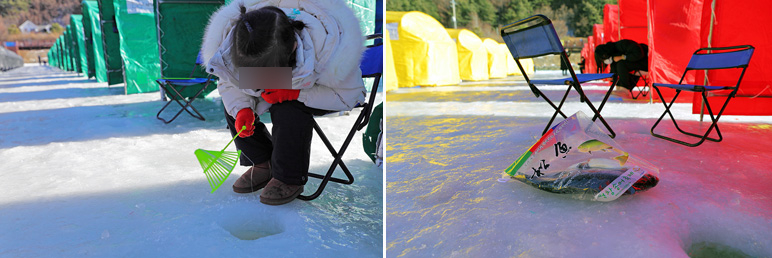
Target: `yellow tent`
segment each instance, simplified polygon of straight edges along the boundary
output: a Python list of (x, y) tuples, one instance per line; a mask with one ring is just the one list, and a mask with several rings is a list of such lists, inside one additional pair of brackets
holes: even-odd
[[(505, 43), (500, 43), (500, 46), (504, 52), (505, 50), (507, 54), (507, 75), (522, 75), (522, 73), (518, 67), (511, 53), (507, 47)], [(534, 73), (534, 64), (532, 59), (528, 58), (529, 59), (520, 59), (521, 64), (526, 73), (530, 75)]]
[(460, 78), (463, 80), (469, 80), (473, 81), (489, 79), (488, 70), (488, 60), (487, 51), (483, 45), (482, 40), (477, 35), (470, 31), (465, 29), (446, 29), (451, 38), (452, 38), (456, 41), (458, 53)]
[(507, 77), (507, 55), (508, 51), (504, 51), (500, 46), (499, 43), (494, 40), (486, 37), (483, 41), (485, 47), (488, 52), (488, 60), (489, 78), (502, 78)]
[[(535, 73), (535, 66), (533, 60), (534, 59), (529, 58), (527, 59), (521, 59), (519, 60), (525, 71), (528, 75), (531, 75)], [(517, 74), (520, 74), (519, 68)]]
[(383, 33), (384, 54), (383, 52), (384, 66), (383, 76), (384, 92), (396, 89), (398, 88), (398, 83), (395, 68), (394, 62), (393, 53), (390, 41), (389, 31), (388, 30)]
[(399, 87), (410, 87), (418, 85), (427, 86), (452, 85), (460, 82), (457, 48), (455, 43), (450, 37), (443, 26), (432, 17), (421, 12), (394, 12), (386, 11), (386, 29), (390, 31), (390, 35), (394, 61)]

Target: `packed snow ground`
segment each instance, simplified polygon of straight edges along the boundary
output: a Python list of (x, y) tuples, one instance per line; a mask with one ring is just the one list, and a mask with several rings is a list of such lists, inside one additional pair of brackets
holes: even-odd
[[(220, 99), (216, 92), (194, 104), (208, 120), (200, 121), (184, 113), (171, 124), (165, 124), (154, 117), (163, 104), (158, 93), (123, 95), (123, 89), (49, 67), (29, 64), (22, 68), (0, 73), (0, 187), (2, 194), (0, 205), (0, 257), (65, 257), (84, 256), (107, 257), (276, 257), (288, 255), (306, 257), (381, 257), (383, 242), (383, 170), (372, 163), (362, 149), (361, 133), (357, 134), (343, 158), (355, 177), (353, 185), (329, 184), (319, 198), (309, 202), (298, 200), (284, 206), (268, 206), (259, 202), (259, 192), (251, 194), (236, 194), (229, 188), (247, 167), (237, 167), (221, 188), (212, 194), (193, 151), (199, 148), (220, 151), (231, 138), (226, 128)], [(349, 116), (323, 117), (317, 120), (335, 146), (339, 146), (359, 112), (353, 110)], [(332, 158), (316, 135), (312, 147), (311, 172), (326, 173)], [(312, 178), (305, 187), (306, 194), (316, 189), (319, 181)], [(269, 115), (262, 118), (271, 127)], [(179, 106), (173, 103), (170, 109), (179, 110)]]
[[(465, 82), (459, 85), (446, 87), (398, 89), (387, 94), (386, 123), (386, 164), (387, 178), (386, 257), (683, 257), (701, 254), (724, 256), (728, 254), (744, 254), (756, 257), (772, 257), (772, 168), (772, 116), (723, 116), (719, 122), (724, 139), (721, 143), (707, 142), (693, 149), (651, 136), (649, 130), (664, 109), (661, 103), (612, 96), (602, 113), (617, 133), (616, 141), (628, 152), (653, 164), (659, 169), (659, 184), (648, 191), (607, 203), (578, 200), (540, 190), (515, 180), (501, 180), (503, 171), (537, 140), (554, 110), (541, 99), (536, 99), (520, 78), (511, 77), (484, 82)], [(696, 131), (708, 127), (708, 122), (698, 122), (699, 115), (691, 115), (691, 104), (675, 104), (673, 111), (686, 128)], [(585, 88), (591, 100), (600, 101), (607, 87), (594, 84)], [(578, 110), (591, 112), (574, 94), (566, 108), (569, 116)], [(565, 88), (543, 88), (552, 99), (560, 98)], [(657, 132), (673, 135), (677, 132), (672, 126), (663, 126)], [(536, 77), (553, 77), (556, 72), (537, 72)]]

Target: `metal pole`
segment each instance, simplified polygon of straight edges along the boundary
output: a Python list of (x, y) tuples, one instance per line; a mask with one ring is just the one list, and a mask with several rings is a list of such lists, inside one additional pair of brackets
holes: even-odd
[(452, 16), (453, 28), (456, 29), (457, 29), (456, 9), (455, 7), (456, 3), (455, 0), (451, 0), (452, 8)]
[[(711, 17), (710, 22), (709, 33), (707, 43), (708, 48), (712, 47), (712, 42), (713, 26), (715, 18), (715, 8), (716, 2), (717, 1), (713, 0), (711, 6)], [(704, 121), (703, 120), (704, 113), (705, 107), (705, 101), (701, 100), (700, 118), (700, 122)], [(704, 80), (703, 85), (708, 85), (709, 81), (708, 76), (708, 72), (706, 69), (704, 72)], [(708, 51), (709, 54), (712, 51)]]

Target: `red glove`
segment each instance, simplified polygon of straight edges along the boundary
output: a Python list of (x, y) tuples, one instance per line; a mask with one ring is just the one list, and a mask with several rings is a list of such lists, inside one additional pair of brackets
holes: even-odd
[(273, 104), (280, 103), (286, 101), (297, 100), (300, 90), (290, 89), (265, 89), (261, 95), (266, 102)]
[(254, 132), (255, 127), (254, 125), (255, 117), (253, 111), (249, 108), (245, 108), (240, 110), (237, 114), (235, 121), (235, 128), (237, 132), (241, 130), (243, 126), (247, 126), (238, 136), (244, 138), (251, 136)]

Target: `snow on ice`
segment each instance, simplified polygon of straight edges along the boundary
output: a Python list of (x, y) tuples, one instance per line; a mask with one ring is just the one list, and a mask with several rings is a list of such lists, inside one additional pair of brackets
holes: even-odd
[[(194, 104), (208, 120), (202, 122), (184, 113), (168, 126), (154, 117), (162, 105), (159, 93), (124, 95), (121, 86), (110, 86), (50, 67), (28, 64), (22, 68), (0, 73), (0, 188), (3, 194), (0, 205), (0, 257), (65, 257), (82, 256), (113, 257), (117, 256), (272, 257), (287, 255), (310, 257), (378, 257), (382, 256), (383, 214), (382, 169), (374, 165), (362, 150), (361, 134), (356, 135), (343, 159), (356, 177), (353, 185), (329, 184), (320, 198), (309, 202), (297, 200), (282, 206), (270, 206), (259, 203), (259, 194), (235, 194), (229, 187), (247, 167), (238, 167), (218, 191), (212, 194), (193, 151), (198, 148), (220, 150), (231, 138), (225, 126), (222, 104), (216, 92)], [(349, 116), (323, 117), (317, 120), (337, 148), (358, 114), (353, 110)], [(326, 173), (332, 159), (322, 142), (315, 137), (312, 148), (311, 172)], [(311, 178), (305, 188), (306, 194), (316, 189), (319, 181)], [(270, 128), (270, 117), (262, 117)]]
[[(707, 253), (744, 254), (756, 257), (772, 257), (772, 182), (772, 116), (723, 116), (719, 124), (725, 140), (719, 143), (707, 141), (698, 147), (690, 148), (651, 136), (650, 128), (665, 109), (661, 103), (612, 96), (602, 113), (617, 133), (616, 141), (628, 152), (653, 164), (659, 169), (660, 184), (648, 191), (607, 203), (578, 200), (540, 190), (515, 180), (501, 180), (503, 171), (537, 140), (554, 110), (544, 100), (535, 98), (520, 77), (480, 82), (465, 82), (455, 86), (400, 89), (387, 93), (386, 126), (387, 202), (386, 257), (682, 257)], [(676, 103), (672, 111), (685, 127), (696, 131), (707, 127), (710, 123), (698, 121), (699, 115), (691, 115), (691, 105)], [(596, 83), (584, 87), (591, 100), (598, 104), (607, 88)], [(573, 92), (564, 110), (570, 115), (579, 110), (591, 113)], [(545, 88), (552, 100), (559, 100), (566, 88)], [(560, 71), (539, 71), (535, 77), (555, 76)], [(671, 126), (662, 129), (665, 134), (674, 135), (677, 131)]]

